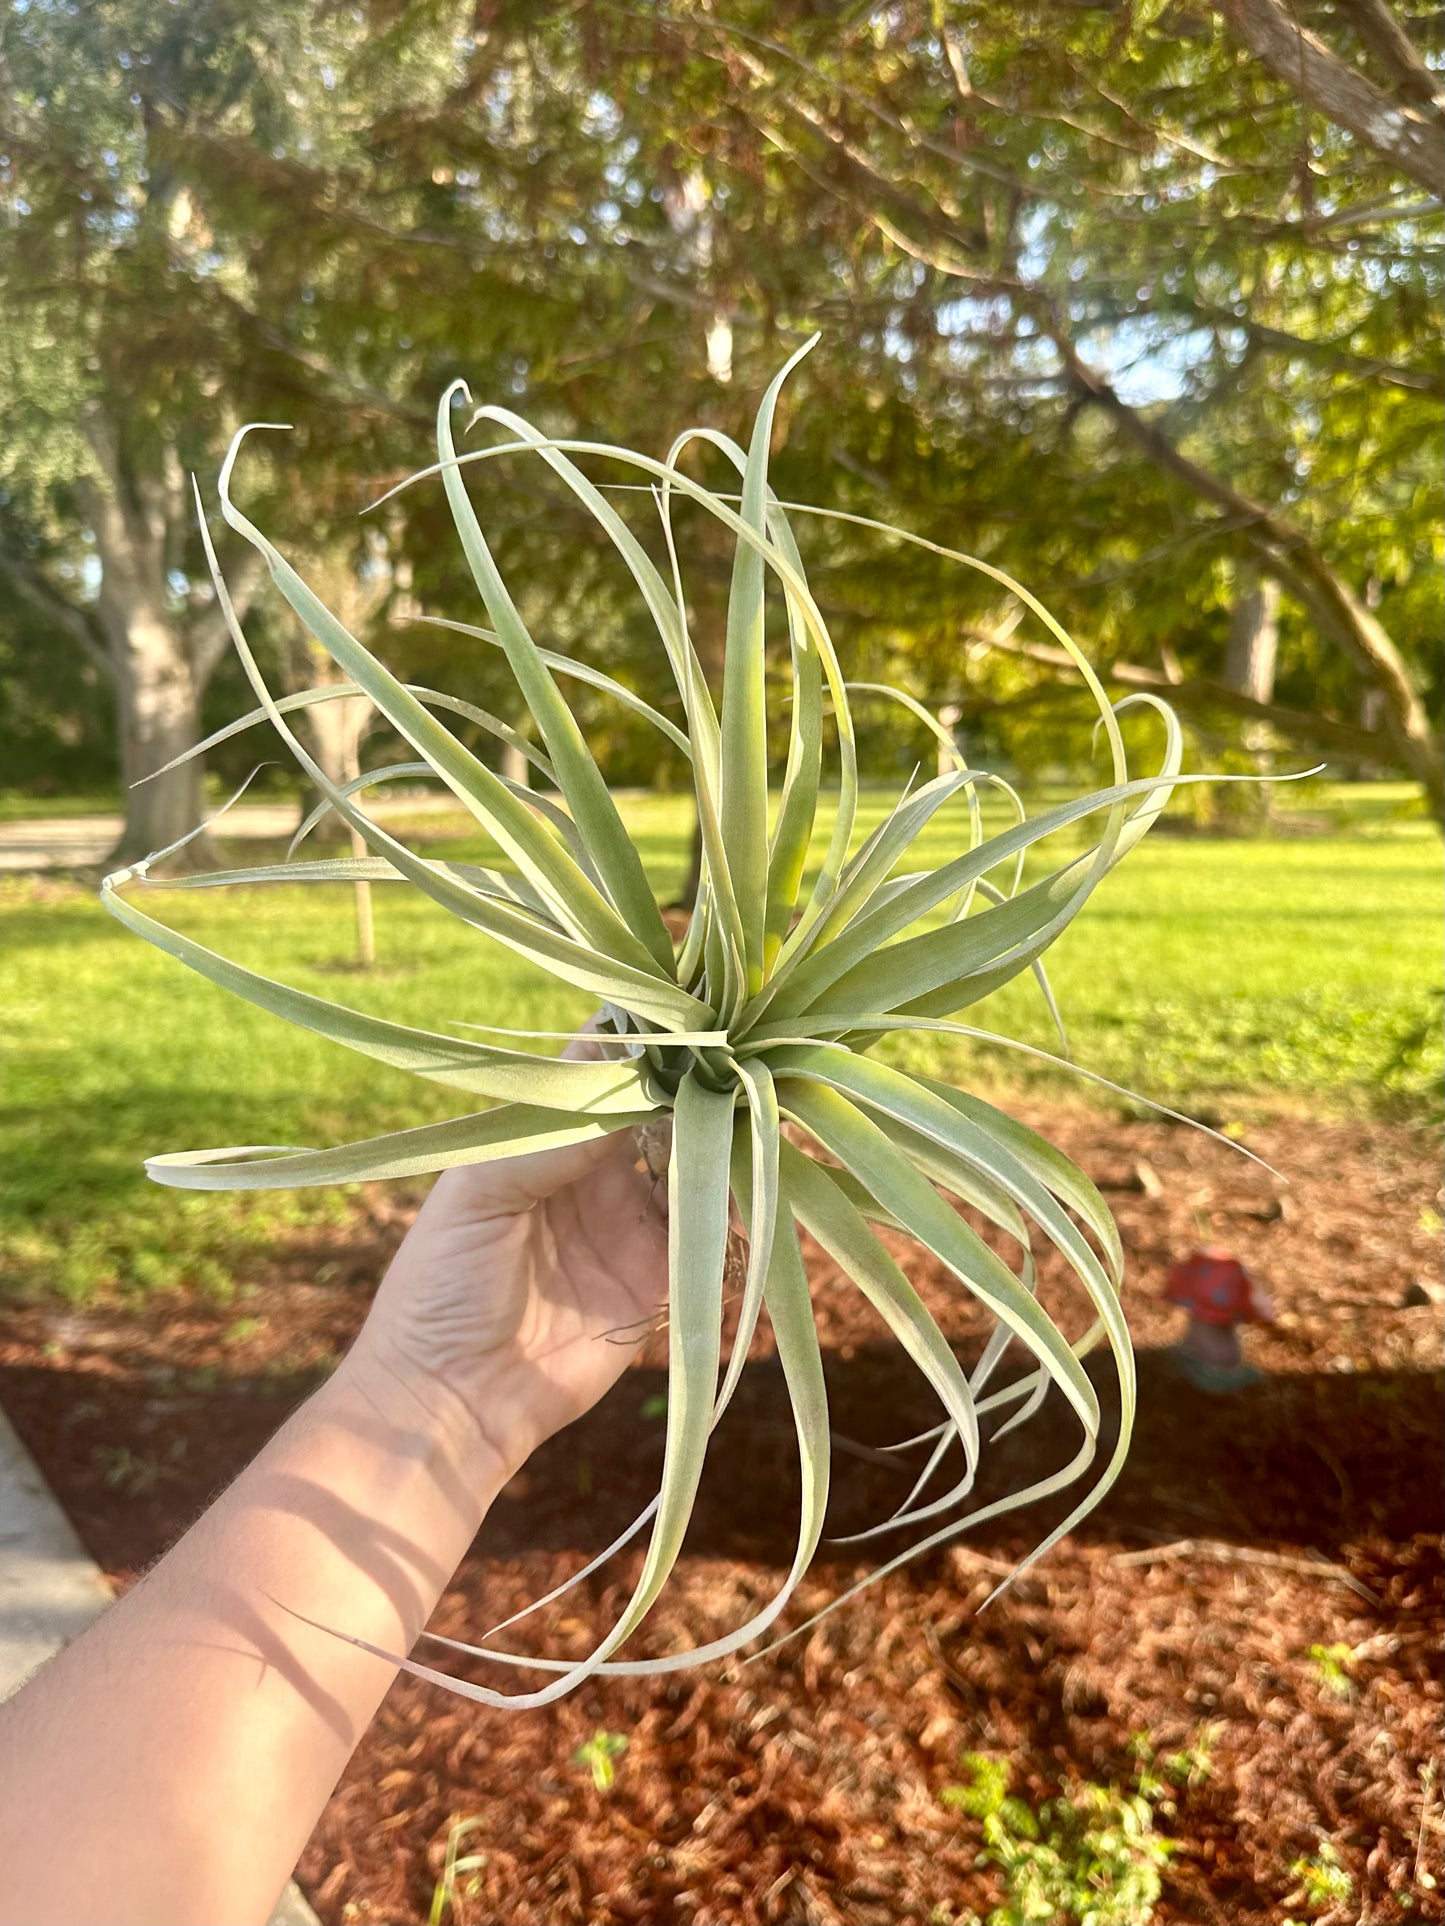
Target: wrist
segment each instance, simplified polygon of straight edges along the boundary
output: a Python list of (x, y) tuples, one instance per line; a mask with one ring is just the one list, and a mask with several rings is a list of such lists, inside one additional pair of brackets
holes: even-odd
[(483, 1427), (467, 1401), (442, 1378), (405, 1358), (364, 1331), (317, 1397), (328, 1414), (355, 1413), (377, 1442), (396, 1457), (423, 1461), (463, 1502), (471, 1501), (478, 1525), (488, 1505), (518, 1466)]

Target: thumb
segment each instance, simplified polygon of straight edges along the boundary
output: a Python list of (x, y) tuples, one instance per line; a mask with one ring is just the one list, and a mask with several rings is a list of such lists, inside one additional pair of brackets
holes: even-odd
[[(445, 1174), (438, 1187), (455, 1177), (462, 1194), (470, 1216), (520, 1214), (567, 1185), (589, 1176), (610, 1159), (625, 1156), (630, 1165), (640, 1153), (633, 1127), (626, 1127), (580, 1143), (524, 1153)], [(613, 1054), (596, 1032), (602, 1016), (598, 1011), (561, 1052), (566, 1060), (601, 1060)]]
[(472, 1218), (521, 1214), (565, 1186), (583, 1180), (612, 1158), (625, 1154), (630, 1164), (638, 1154), (631, 1128), (625, 1128), (579, 1143), (530, 1152), (445, 1173), (440, 1183), (452, 1177), (462, 1181), (465, 1207)]

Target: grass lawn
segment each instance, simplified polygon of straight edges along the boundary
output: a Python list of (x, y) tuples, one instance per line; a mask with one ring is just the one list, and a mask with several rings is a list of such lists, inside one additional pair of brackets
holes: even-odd
[[(351, 1207), (343, 1192), (187, 1196), (149, 1186), (138, 1169), (145, 1152), (232, 1143), (325, 1144), (460, 1112), (466, 1101), (290, 1029), (204, 983), (127, 933), (76, 885), (15, 879), (0, 884), (0, 973), (6, 1017), (0, 1040), (0, 1286), (71, 1293), (195, 1284), (223, 1291), (244, 1251)], [(1380, 785), (1311, 799), (1314, 833), (1249, 841), (1152, 834), (1107, 882), (1051, 955), (1051, 974), (1080, 1062), (1134, 1089), (1227, 1122), (1280, 1110), (1349, 1114), (1391, 1098), (1384, 1070), (1440, 978), (1440, 838), (1408, 811), (1403, 787)], [(280, 887), (145, 897), (146, 906), (221, 952), (322, 994), (429, 1027), (465, 1020), (559, 1029), (585, 1016), (586, 1000), (444, 916), (404, 887), (376, 890), (379, 967), (363, 976), (350, 965), (351, 913), (345, 890)], [(1001, 1050), (913, 1037), (887, 1046), (901, 1057), (991, 1091), (1087, 1095), (1090, 1086)], [(624, 809), (664, 899), (681, 879), (690, 816), (681, 799), (636, 794)], [(972, 1019), (1048, 1048), (1052, 1032), (1037, 992), (1022, 982), (980, 1006)], [(422, 816), (412, 826), (419, 846), (459, 857), (486, 852), (460, 818)], [(957, 823), (933, 828), (919, 858), (933, 863), (958, 847)], [(866, 799), (864, 830), (887, 805), (882, 794)], [(270, 855), (254, 843), (234, 851), (237, 862)]]
[(0, 790), (0, 823), (105, 815), (120, 812), (122, 801), (119, 793), (70, 793), (40, 797), (29, 796), (22, 792)]

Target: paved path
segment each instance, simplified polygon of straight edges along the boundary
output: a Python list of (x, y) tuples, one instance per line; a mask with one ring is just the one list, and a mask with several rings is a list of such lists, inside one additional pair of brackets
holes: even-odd
[(53, 1652), (81, 1632), (111, 1602), (111, 1589), (84, 1550), (5, 1417), (0, 1412), (0, 1699), (8, 1696)]
[[(81, 1632), (105, 1609), (113, 1597), (105, 1578), (84, 1549), (6, 1417), (0, 1411), (0, 1700), (14, 1692), (43, 1662)], [(317, 1926), (316, 1916), (294, 1882), (288, 1884), (273, 1914), (270, 1926)]]
[[(124, 821), (119, 814), (0, 822), (0, 871), (31, 871), (91, 866), (101, 862), (119, 837)], [(224, 841), (274, 840), (291, 836), (299, 823), (297, 804), (239, 804), (227, 814), (220, 832)], [(450, 794), (433, 793), (368, 802), (368, 812), (378, 820), (401, 816), (450, 812), (462, 806)]]

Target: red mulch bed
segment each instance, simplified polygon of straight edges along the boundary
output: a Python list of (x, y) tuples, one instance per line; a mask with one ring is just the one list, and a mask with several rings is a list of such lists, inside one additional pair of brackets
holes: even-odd
[[(802, 1638), (744, 1671), (595, 1684), (543, 1713), (499, 1715), (407, 1680), (392, 1690), (306, 1849), (299, 1876), (324, 1921), (424, 1921), (454, 1816), (480, 1818), (463, 1849), (488, 1855), (457, 1921), (934, 1922), (999, 1903), (997, 1875), (976, 1865), (978, 1826), (939, 1802), (966, 1748), (1005, 1754), (1035, 1803), (1073, 1780), (1128, 1781), (1135, 1733), (1170, 1751), (1211, 1726), (1213, 1771), (1158, 1822), (1176, 1843), (1157, 1919), (1274, 1922), (1309, 1911), (1289, 1867), (1329, 1837), (1355, 1883), (1338, 1921), (1442, 1920), (1440, 1725), (1442, 1337), (1434, 1293), (1439, 1162), (1431, 1143), (1399, 1126), (1275, 1123), (1250, 1140), (1292, 1180), (1288, 1185), (1192, 1132), (1069, 1111), (1034, 1118), (1106, 1188), (1131, 1256), (1130, 1316), (1141, 1353), (1141, 1418), (1127, 1473), (1099, 1513), (985, 1612), (998, 1573), (1038, 1538), (1050, 1513), (1017, 1514), (877, 1585)], [(0, 1318), (0, 1398), (100, 1564), (122, 1585), (154, 1558), (261, 1443), (343, 1348), (409, 1213), (378, 1193), (350, 1234), (282, 1253), (229, 1302), (170, 1298), (78, 1312), (32, 1305)], [(438, 1611), (436, 1630), (471, 1637), (579, 1567), (653, 1494), (662, 1426), (642, 1410), (665, 1382), (654, 1346), (593, 1415), (547, 1447), (508, 1488)], [(776, 1365), (763, 1339), (716, 1452), (678, 1577), (637, 1643), (658, 1652), (714, 1635), (762, 1601), (788, 1560), (796, 1487), (791, 1427)], [(1167, 1358), (1180, 1321), (1159, 1302), (1168, 1262), (1205, 1236), (1235, 1248), (1276, 1297), (1280, 1322), (1248, 1340), (1264, 1380), (1230, 1399), (1191, 1391)], [(810, 1261), (838, 1432), (880, 1443), (933, 1421), (922, 1383), (823, 1258)], [(617, 1611), (637, 1563), (627, 1557), (535, 1621), (549, 1649), (581, 1653)], [(831, 1527), (840, 1532), (878, 1517), (903, 1495), (896, 1473), (840, 1452)], [(1073, 1451), (1072, 1428), (1048, 1409), (995, 1452), (989, 1488), (1036, 1474)], [(916, 1260), (911, 1273), (963, 1354), (977, 1351), (982, 1326), (955, 1285)], [(600, 1727), (629, 1737), (611, 1793), (599, 1793), (572, 1753)], [(853, 1552), (823, 1551), (793, 1624), (867, 1568)], [(1309, 1650), (1350, 1646), (1348, 1694), (1331, 1689)], [(1062, 1279), (1045, 1265), (1046, 1293), (1062, 1306)]]

